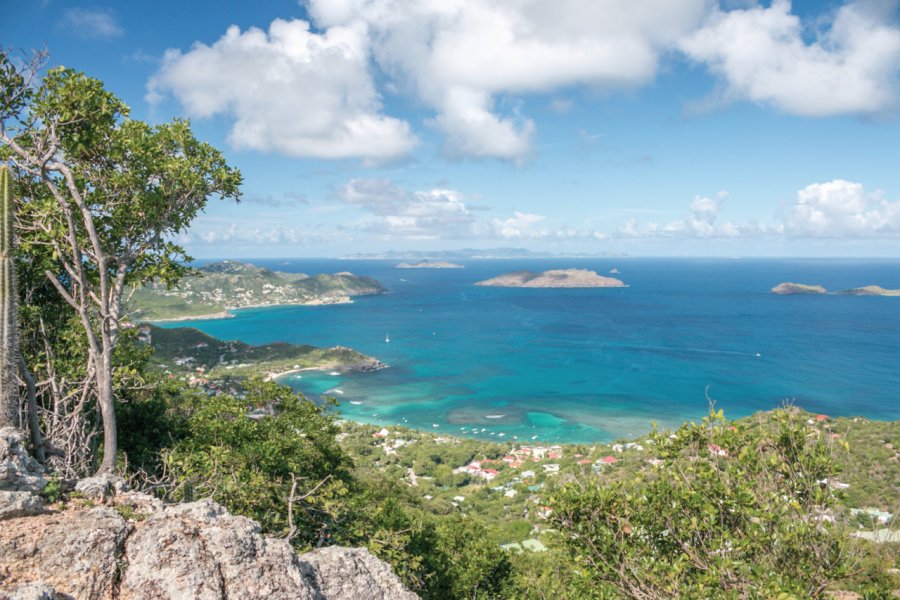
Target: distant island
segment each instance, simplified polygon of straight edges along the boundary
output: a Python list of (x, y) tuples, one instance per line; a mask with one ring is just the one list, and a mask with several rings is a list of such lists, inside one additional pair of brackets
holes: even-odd
[(582, 269), (559, 269), (536, 273), (528, 271), (519, 271), (505, 274), (474, 284), (480, 286), (530, 288), (595, 288), (628, 287), (621, 280), (614, 278), (601, 276), (593, 271)]
[(460, 269), (465, 268), (464, 265), (443, 261), (435, 261), (423, 260), (416, 263), (411, 263), (403, 262), (396, 265), (395, 268), (400, 269)]
[(629, 255), (622, 253), (570, 253), (560, 254), (543, 251), (534, 251), (522, 248), (494, 248), (482, 249), (465, 248), (465, 249), (429, 251), (404, 251), (392, 250), (376, 253), (356, 253), (342, 256), (338, 259), (348, 260), (371, 259), (416, 261), (501, 259), (540, 258), (596, 258), (625, 257)]
[[(788, 282), (784, 282), (772, 288), (770, 293), (782, 295), (815, 294), (826, 294), (830, 293), (827, 289), (820, 285), (811, 285)], [(888, 289), (875, 285), (870, 285), (861, 287), (848, 289), (833, 293), (844, 295), (871, 296), (900, 296), (900, 289)]]
[(811, 285), (789, 282), (783, 282), (772, 288), (770, 293), (784, 295), (809, 294), (824, 294), (828, 292), (822, 285)]
[(300, 273), (283, 273), (236, 261), (223, 261), (201, 267), (196, 274), (183, 278), (175, 288), (169, 289), (160, 284), (152, 284), (137, 290), (128, 305), (129, 316), (134, 321), (159, 321), (230, 317), (229, 309), (281, 305), (319, 305), (349, 303), (352, 296), (379, 294), (386, 290), (376, 279), (354, 275), (348, 272), (310, 276)]

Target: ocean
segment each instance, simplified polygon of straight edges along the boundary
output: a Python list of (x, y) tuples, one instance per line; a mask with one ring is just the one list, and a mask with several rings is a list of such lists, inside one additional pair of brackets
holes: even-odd
[[(346, 271), (374, 277), (390, 290), (382, 296), (358, 297), (349, 305), (253, 308), (235, 311), (236, 318), (172, 323), (166, 326), (193, 326), (221, 339), (238, 339), (254, 345), (278, 341), (326, 346), (345, 345), (386, 362), (389, 368), (373, 373), (304, 372), (281, 380), (315, 400), (328, 391), (338, 399), (343, 418), (373, 424), (402, 425), (440, 433), (494, 440), (587, 443), (641, 435), (656, 423), (663, 428), (703, 417), (708, 410), (707, 395), (732, 419), (789, 403), (819, 413), (890, 420), (900, 419), (900, 297), (812, 296), (775, 296), (767, 291), (782, 281), (821, 284), (832, 291), (871, 284), (900, 289), (900, 259), (684, 259), (606, 258), (600, 259), (519, 259), (461, 261), (466, 269), (395, 269), (396, 260), (254, 260), (249, 262), (276, 270), (313, 274)], [(516, 289), (476, 287), (474, 282), (519, 269), (541, 271), (553, 268), (587, 268), (606, 276), (615, 267), (628, 288), (584, 289)]]

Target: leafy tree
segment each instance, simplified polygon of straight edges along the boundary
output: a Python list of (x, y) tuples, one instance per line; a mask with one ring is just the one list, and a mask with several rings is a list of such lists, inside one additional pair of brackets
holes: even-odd
[(128, 117), (129, 109), (97, 80), (67, 68), (49, 69), (38, 86), (31, 85), (40, 66), (40, 57), (19, 68), (5, 52), (0, 52), (0, 139), (2, 156), (16, 168), (26, 196), (22, 245), (48, 246), (59, 266), (44, 273), (60, 295), (78, 316), (86, 339), (89, 375), (95, 384), (104, 433), (103, 456), (99, 471), (111, 471), (115, 465), (117, 434), (114, 404), (114, 351), (120, 337), (126, 290), (155, 278), (170, 285), (185, 273), (186, 251), (171, 240), (197, 216), (211, 197), (238, 199), (241, 174), (227, 165), (220, 152), (194, 137), (187, 122), (180, 120), (155, 126)]
[(837, 498), (827, 482), (837, 474), (830, 440), (810, 435), (800, 415), (789, 409), (774, 413), (775, 428), (729, 424), (720, 410), (697, 424), (685, 424), (670, 436), (654, 433), (652, 439), (662, 463), (656, 471), (630, 482), (601, 486), (594, 482), (568, 485), (556, 493), (552, 502), (554, 524), (563, 531), (583, 589), (595, 597), (672, 598), (743, 597), (820, 596), (830, 583), (845, 577), (854, 565), (851, 544), (832, 517)]

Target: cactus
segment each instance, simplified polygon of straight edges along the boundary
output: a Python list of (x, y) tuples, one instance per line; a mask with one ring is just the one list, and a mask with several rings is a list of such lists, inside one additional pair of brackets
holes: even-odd
[(18, 365), (16, 325), (17, 313), (17, 299), (15, 285), (15, 267), (13, 259), (14, 242), (13, 227), (14, 209), (9, 170), (4, 164), (0, 169), (0, 427), (6, 426), (19, 427), (19, 395), (17, 374)]

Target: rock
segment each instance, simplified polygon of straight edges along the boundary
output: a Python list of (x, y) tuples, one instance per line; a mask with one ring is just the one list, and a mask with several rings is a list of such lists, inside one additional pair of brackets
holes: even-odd
[(406, 589), (398, 577), (393, 573), (388, 565), (377, 558), (364, 548), (326, 547), (301, 555), (300, 559), (306, 566), (307, 575), (314, 580), (323, 600), (416, 600), (418, 596)]
[(209, 500), (172, 506), (144, 521), (126, 544), (125, 553), (128, 563), (121, 582), (121, 599), (149, 600), (174, 598), (223, 600), (227, 598), (256, 599), (300, 599), (319, 600), (320, 596), (303, 574), (297, 557), (287, 540), (262, 537), (258, 524), (250, 519), (230, 515), (224, 508)]
[(26, 491), (0, 491), (0, 521), (15, 518), (35, 515), (41, 513), (44, 505), (42, 498)]
[(54, 588), (40, 582), (7, 586), (0, 586), (0, 600), (61, 600)]
[(7, 520), (0, 529), (0, 572), (10, 574), (4, 581), (5, 585), (42, 582), (53, 587), (60, 594), (80, 600), (103, 600), (113, 598), (123, 544), (131, 528), (113, 509), (105, 506), (86, 510), (75, 510)]
[(110, 503), (118, 507), (125, 507), (133, 512), (135, 517), (139, 519), (145, 518), (164, 509), (164, 505), (162, 501), (155, 497), (138, 492), (128, 491), (116, 495), (110, 499)]
[[(245, 517), (234, 516), (211, 500), (164, 507), (157, 499), (137, 492), (124, 492), (107, 498), (120, 512), (124, 506), (145, 511), (150, 517), (131, 524), (110, 506), (8, 519), (0, 529), (0, 599), (32, 600), (55, 598), (90, 600), (225, 600), (232, 597), (244, 600), (411, 600), (418, 597), (407, 590), (387, 565), (364, 549), (326, 548), (298, 556), (286, 540), (262, 536), (259, 524)], [(113, 481), (82, 481), (81, 490), (104, 493), (105, 483), (116, 489)]]
[(47, 484), (46, 473), (43, 467), (27, 453), (24, 436), (19, 430), (10, 427), (0, 428), (0, 490), (40, 492)]
[(108, 498), (128, 490), (127, 482), (121, 477), (109, 474), (104, 474), (96, 476), (82, 479), (76, 483), (74, 490), (82, 495), (86, 498), (103, 502)]

